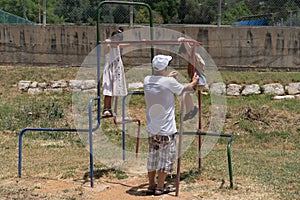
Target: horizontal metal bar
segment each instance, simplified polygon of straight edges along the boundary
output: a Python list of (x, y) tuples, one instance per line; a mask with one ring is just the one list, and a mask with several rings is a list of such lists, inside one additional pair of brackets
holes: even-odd
[(230, 137), (230, 138), (234, 136), (232, 134), (228, 134), (214, 133), (210, 133), (199, 131), (195, 132), (184, 132), (181, 134), (186, 135), (206, 135), (210, 136), (223, 137)]
[(193, 45), (198, 46), (202, 46), (202, 43), (199, 42), (194, 40), (189, 39), (185, 39), (180, 41), (176, 40), (143, 40), (135, 41), (137, 40), (131, 41), (100, 41), (100, 44), (128, 44), (126, 43), (139, 45), (144, 44), (161, 45), (179, 45), (184, 42), (193, 43)]
[(131, 95), (144, 95), (144, 91), (131, 91), (133, 92), (128, 92), (128, 95), (126, 96)]
[[(22, 172), (22, 142), (23, 144), (22, 140), (24, 133), (28, 131), (43, 131), (60, 132), (89, 132), (89, 129), (80, 129), (62, 128), (25, 128), (21, 130), (19, 134), (19, 145), (18, 168), (18, 177), (21, 178)], [(100, 124), (98, 122), (97, 125), (95, 128), (92, 129), (94, 130), (98, 129)]]
[(87, 132), (90, 130), (88, 129), (79, 129), (63, 128), (25, 128), (21, 130), (21, 133), (28, 131), (50, 131), (57, 132), (61, 131), (64, 132), (62, 131), (73, 132)]

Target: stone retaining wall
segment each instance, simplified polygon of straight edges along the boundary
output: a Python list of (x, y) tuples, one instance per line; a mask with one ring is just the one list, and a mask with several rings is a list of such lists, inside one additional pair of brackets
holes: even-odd
[[(234, 84), (214, 83), (205, 86), (204, 91), (219, 95), (234, 96), (238, 96), (242, 95), (244, 96), (256, 94), (274, 94), (274, 99), (295, 98), (300, 98), (300, 82), (293, 83), (289, 83), (288, 85), (284, 85), (277, 83), (273, 83), (262, 85), (254, 84), (244, 85)], [(64, 91), (77, 92), (75, 91), (90, 92), (97, 93), (97, 84), (96, 80), (62, 80), (47, 82), (49, 83), (44, 82), (40, 83), (33, 81), (21, 80), (18, 84), (18, 89), (23, 92), (34, 95), (44, 93), (50, 94), (57, 93), (63, 93)], [(128, 86), (129, 90), (138, 90), (143, 88), (143, 83), (138, 82), (136, 83), (129, 83)]]

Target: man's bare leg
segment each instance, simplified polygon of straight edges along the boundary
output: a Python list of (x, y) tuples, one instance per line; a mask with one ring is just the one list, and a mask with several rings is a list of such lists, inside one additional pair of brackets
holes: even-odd
[(164, 186), (165, 180), (167, 176), (167, 173), (159, 171), (158, 172), (158, 178), (157, 187), (159, 188), (163, 188)]
[(156, 182), (155, 181), (156, 171), (152, 171), (148, 172), (149, 187), (151, 187), (155, 186)]

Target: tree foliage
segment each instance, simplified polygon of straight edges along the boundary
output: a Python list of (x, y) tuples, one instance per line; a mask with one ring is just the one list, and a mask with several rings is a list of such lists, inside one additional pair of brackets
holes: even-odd
[(202, 1), (186, 0), (182, 0), (178, 8), (178, 16), (180, 23), (193, 24), (212, 24), (216, 22), (218, 2), (218, 0), (208, 0)]
[(173, 8), (176, 8), (177, 4), (175, 0), (168, 0), (164, 1), (158, 1), (158, 2), (154, 4), (154, 10), (157, 12), (159, 12), (163, 19), (165, 24), (170, 22), (173, 17), (176, 16), (177, 13), (175, 9)]
[(83, 23), (87, 22), (88, 18), (86, 14), (90, 2), (87, 0), (61, 0), (57, 2), (56, 8), (54, 13), (63, 18), (65, 22), (82, 23)]
[(33, 21), (35, 21), (38, 15), (34, 13), (36, 9), (37, 11), (37, 7), (32, 0), (1, 0), (0, 3), (0, 8), (5, 11), (10, 13), (24, 18)]
[(233, 7), (228, 8), (223, 14), (222, 17), (222, 23), (225, 24), (229, 25), (232, 24), (233, 21), (237, 20), (237, 19), (242, 17), (245, 16), (253, 15), (253, 14), (246, 4), (243, 2), (240, 3)]
[[(149, 4), (152, 9), (154, 23), (175, 23), (198, 24), (217, 24), (218, 14), (218, 0), (135, 0), (135, 2), (143, 2)], [(288, 21), (289, 17), (289, 11), (294, 10), (300, 10), (300, 0), (236, 0), (222, 0), (222, 24), (231, 24), (235, 21), (244, 16), (272, 13), (273, 24), (283, 21)], [(54, 24), (68, 23), (85, 24), (95, 24), (97, 15), (97, 7), (100, 1), (98, 0), (46, 0), (47, 4), (47, 23)], [(0, 8), (7, 12), (20, 16), (37, 23), (39, 22), (39, 15), (42, 16), (43, 12), (43, 0), (0, 0)], [(127, 23), (129, 19), (129, 7), (124, 5), (116, 5), (102, 12), (100, 17), (103, 22), (114, 23)], [(134, 7), (134, 17), (135, 23), (148, 23), (149, 19), (149, 14), (146, 8), (141, 6)]]
[[(135, 12), (134, 21), (135, 23), (140, 24), (148, 24), (150, 20), (150, 18), (148, 10), (145, 8), (141, 8), (139, 9)], [(164, 21), (161, 15), (154, 10), (152, 11), (153, 19), (153, 23), (160, 24), (164, 23)]]
[(128, 24), (129, 18), (129, 8), (128, 6), (118, 5), (117, 7), (116, 5), (116, 9), (113, 12), (113, 16), (115, 24), (116, 23), (125, 23), (127, 22)]

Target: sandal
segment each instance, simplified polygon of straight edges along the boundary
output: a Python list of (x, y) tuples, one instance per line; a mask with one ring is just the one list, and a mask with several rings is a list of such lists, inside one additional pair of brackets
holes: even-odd
[(156, 195), (159, 196), (157, 195), (167, 194), (171, 192), (173, 192), (176, 190), (168, 186), (164, 185), (164, 187), (163, 188), (159, 187), (156, 187), (154, 195)]
[(146, 195), (154, 195), (156, 190), (156, 183), (155, 185), (149, 186), (147, 190), (146, 191)]
[(185, 114), (184, 119), (183, 117), (183, 121), (185, 121), (191, 119), (197, 114), (198, 110), (197, 106), (194, 106), (193, 110), (192, 110)]
[(103, 111), (103, 116), (106, 117), (112, 117), (113, 116), (112, 111), (112, 109), (110, 108), (104, 108)]
[(156, 196), (164, 194), (164, 188), (162, 187), (156, 187), (154, 195), (158, 195)]

